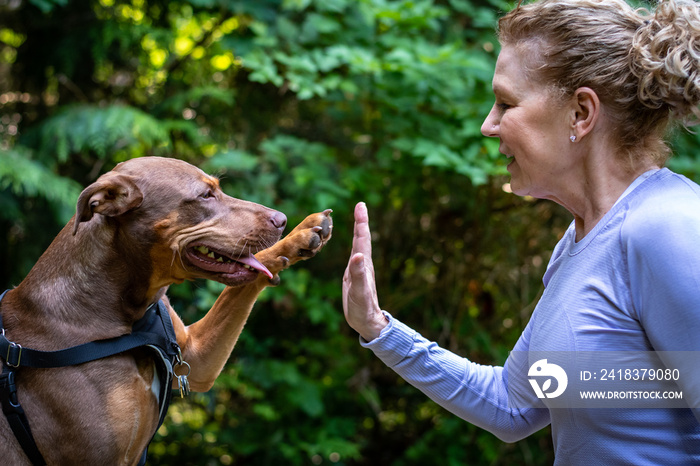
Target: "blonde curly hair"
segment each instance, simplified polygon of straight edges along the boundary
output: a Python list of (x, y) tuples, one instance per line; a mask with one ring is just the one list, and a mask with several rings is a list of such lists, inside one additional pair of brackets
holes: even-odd
[(530, 77), (547, 85), (562, 98), (569, 97), (580, 87), (589, 87), (596, 92), (611, 118), (619, 152), (632, 163), (643, 158), (663, 166), (671, 152), (664, 140), (670, 122), (676, 121), (687, 126), (700, 122), (700, 4), (693, 0), (662, 0), (654, 10), (634, 9), (624, 0), (539, 0), (516, 8), (500, 19), (498, 33), (501, 44), (515, 46), (528, 55)]

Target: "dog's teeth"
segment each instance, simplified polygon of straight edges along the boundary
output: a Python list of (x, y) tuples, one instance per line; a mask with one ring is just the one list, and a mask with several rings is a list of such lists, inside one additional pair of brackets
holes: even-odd
[[(214, 260), (218, 263), (225, 263), (230, 264), (235, 262), (235, 261), (225, 256), (222, 256), (212, 251), (207, 247), (202, 245), (194, 246), (194, 250), (207, 257)], [(246, 264), (242, 264), (245, 268), (252, 271), (256, 271), (256, 269)]]

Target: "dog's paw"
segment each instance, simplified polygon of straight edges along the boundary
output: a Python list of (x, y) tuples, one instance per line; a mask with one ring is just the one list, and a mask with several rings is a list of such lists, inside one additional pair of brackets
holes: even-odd
[(312, 214), (305, 218), (285, 239), (292, 241), (297, 250), (295, 256), (305, 259), (315, 256), (325, 245), (331, 237), (333, 225), (331, 214), (332, 210), (328, 209), (323, 212)]
[(278, 273), (299, 261), (308, 259), (316, 255), (330, 239), (332, 235), (333, 223), (331, 215), (332, 210), (328, 209), (322, 212), (309, 215), (286, 236), (270, 248), (260, 252), (255, 256), (274, 274), (274, 278), (269, 279), (269, 285), (278, 285), (280, 281)]
[(309, 215), (286, 236), (283, 241), (285, 242), (288, 249), (290, 262), (307, 259), (316, 255), (330, 239), (332, 235), (333, 224), (331, 214), (332, 210), (328, 209), (322, 212)]

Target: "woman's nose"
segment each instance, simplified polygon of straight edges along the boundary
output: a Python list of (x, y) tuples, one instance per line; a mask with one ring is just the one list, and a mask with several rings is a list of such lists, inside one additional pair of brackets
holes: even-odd
[(484, 136), (489, 137), (499, 137), (499, 121), (497, 120), (496, 109), (495, 103), (494, 105), (482, 124), (481, 128), (481, 132)]

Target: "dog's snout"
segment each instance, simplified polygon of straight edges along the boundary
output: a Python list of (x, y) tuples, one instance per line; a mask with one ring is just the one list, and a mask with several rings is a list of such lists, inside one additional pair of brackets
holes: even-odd
[(270, 221), (274, 227), (280, 229), (280, 230), (285, 228), (287, 222), (287, 218), (286, 217), (283, 213), (279, 212), (275, 212), (270, 216)]

